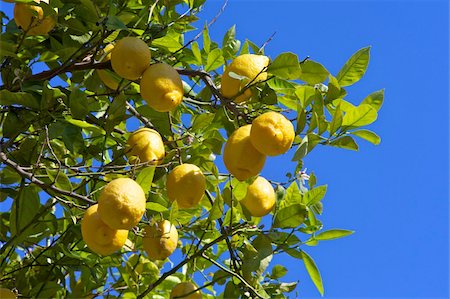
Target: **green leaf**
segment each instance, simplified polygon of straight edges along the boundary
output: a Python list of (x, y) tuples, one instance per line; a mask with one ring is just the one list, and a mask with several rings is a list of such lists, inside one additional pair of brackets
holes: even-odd
[(296, 204), (292, 204), (283, 208), (276, 212), (274, 219), (273, 227), (278, 228), (296, 228), (303, 223), (307, 214), (306, 206), (302, 204), (298, 203)]
[(280, 200), (280, 204), (279, 209), (289, 206), (293, 204), (298, 204), (302, 203), (302, 196), (299, 189), (298, 185), (296, 181), (293, 181), (290, 186), (286, 189), (284, 198), (281, 202)]
[(298, 161), (302, 159), (307, 155), (308, 151), (308, 139), (305, 137), (300, 144), (297, 149), (292, 159), (292, 161)]
[(208, 52), (209, 54), (210, 50), (211, 42), (209, 34), (208, 27), (209, 26), (205, 25), (203, 31), (203, 48), (207, 54)]
[(267, 81), (267, 83), (270, 88), (280, 94), (292, 94), (295, 90), (295, 85), (292, 83), (286, 80), (281, 79), (276, 77), (274, 77)]
[(156, 46), (165, 49), (170, 52), (174, 52), (178, 50), (183, 46), (180, 42), (180, 34), (172, 30), (169, 30), (165, 36), (160, 38), (154, 39), (151, 44), (152, 46)]
[(304, 108), (310, 104), (313, 100), (316, 95), (316, 92), (314, 87), (310, 86), (307, 86), (301, 85), (296, 87), (295, 91), (295, 95), (297, 96), (300, 101), (302, 107)]
[(127, 26), (117, 17), (115, 16), (111, 16), (111, 15), (107, 17), (106, 26), (108, 30), (128, 30)]
[(324, 290), (321, 276), (319, 271), (314, 261), (306, 252), (302, 251), (301, 250), (301, 255), (305, 265), (307, 271), (314, 284), (321, 295), (323, 296), (324, 292)]
[(349, 132), (353, 135), (357, 136), (370, 142), (375, 145), (376, 145), (380, 144), (381, 140), (381, 138), (375, 133), (369, 130), (362, 129), (364, 130), (360, 130), (351, 132)]
[(193, 42), (191, 46), (191, 49), (193, 53), (198, 65), (202, 65), (202, 57), (201, 52), (199, 48), (199, 46), (197, 42)]
[(60, 171), (53, 169), (46, 168), (45, 170), (51, 182), (55, 184), (55, 186), (61, 189), (69, 191), (72, 191), (72, 185), (69, 179), (66, 174), (61, 171)]
[(85, 92), (77, 88), (70, 93), (69, 99), (71, 114), (75, 119), (84, 120), (86, 116), (89, 112), (88, 105), (88, 100)]
[(156, 166), (148, 166), (150, 167), (146, 167), (140, 171), (136, 179), (136, 181), (142, 188), (145, 194), (146, 194), (150, 191), (155, 171)]
[(310, 60), (306, 60), (301, 66), (301, 74), (299, 77), (299, 79), (307, 83), (312, 85), (320, 83), (325, 81), (328, 77), (329, 73), (324, 66), (317, 62)]
[(326, 97), (326, 103), (328, 103), (335, 99), (342, 98), (346, 95), (346, 91), (342, 88), (340, 86), (337, 80), (334, 76), (330, 75), (329, 76), (328, 89)]
[(321, 185), (323, 186), (318, 186), (313, 189), (308, 191), (308, 192), (303, 195), (303, 202), (308, 206), (313, 205), (322, 200), (326, 193), (327, 189), (327, 185)]
[(376, 109), (371, 106), (367, 104), (363, 104), (348, 111), (343, 118), (342, 126), (351, 127), (359, 127), (371, 124), (377, 119), (377, 113)]
[(224, 209), (224, 202), (222, 196), (218, 193), (211, 209), (208, 217), (209, 221), (212, 221), (220, 218), (221, 217), (222, 217)]
[(226, 60), (231, 58), (239, 51), (240, 45), (240, 41), (235, 39), (236, 32), (234, 24), (227, 32), (224, 37), (223, 39), (222, 46), (223, 55)]
[(1, 90), (0, 91), (0, 105), (20, 105), (34, 109), (38, 109), (39, 111), (40, 105), (38, 101), (31, 93), (27, 92), (11, 92), (5, 89)]
[(371, 106), (377, 110), (378, 111), (379, 111), (383, 103), (384, 99), (384, 89), (382, 89), (374, 92), (366, 97), (362, 102), (361, 104), (367, 104)]
[(358, 146), (357, 144), (352, 137), (347, 135), (339, 138), (331, 142), (330, 145), (336, 147), (352, 150), (358, 151)]
[(11, 209), (10, 220), (10, 224), (11, 236), (21, 235), (21, 238), (25, 238), (27, 234), (23, 234), (27, 226), (28, 227), (27, 231), (30, 232), (30, 223), (39, 211), (40, 203), (38, 194), (36, 189), (32, 187), (24, 187), (19, 190), (19, 192), (12, 205)]
[(298, 78), (301, 72), (300, 65), (299, 66), (298, 56), (291, 52), (283, 53), (276, 57), (274, 61), (270, 63), (268, 67), (267, 72), (272, 74), (282, 79), (292, 80)]
[(296, 135), (298, 135), (302, 132), (306, 125), (306, 113), (304, 109), (299, 105), (299, 107), (297, 107), (298, 114), (297, 115), (297, 121), (296, 126), (297, 124), (296, 131)]
[(233, 179), (233, 185), (232, 183), (233, 188), (232, 191), (235, 198), (240, 201), (240, 200), (244, 199), (247, 193), (248, 185), (248, 183), (244, 181), (238, 181), (237, 179)]
[(343, 120), (343, 116), (339, 105), (338, 105), (335, 110), (333, 114), (333, 117), (330, 126), (330, 136), (331, 136), (341, 127)]
[(366, 47), (361, 49), (356, 52), (349, 58), (336, 77), (340, 86), (344, 86), (343, 87), (351, 85), (360, 80), (365, 73), (369, 62), (370, 54), (370, 47)]
[(224, 64), (225, 61), (222, 55), (222, 50), (221, 50), (217, 48), (208, 53), (206, 66), (205, 67), (205, 71), (209, 72), (210, 71), (217, 69), (219, 67)]
[(164, 212), (168, 211), (168, 209), (162, 205), (158, 203), (154, 202), (147, 202), (146, 205), (146, 209), (158, 212)]
[(270, 278), (275, 279), (281, 278), (287, 274), (288, 270), (287, 268), (281, 265), (275, 265), (272, 269), (271, 273)]
[(350, 235), (354, 233), (354, 231), (341, 229), (332, 229), (330, 230), (321, 232), (313, 237), (317, 240), (330, 240), (344, 237)]

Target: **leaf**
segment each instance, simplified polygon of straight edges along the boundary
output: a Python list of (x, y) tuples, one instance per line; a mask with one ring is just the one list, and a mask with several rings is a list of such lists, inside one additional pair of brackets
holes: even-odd
[(296, 87), (295, 91), (295, 95), (297, 96), (300, 101), (302, 107), (304, 108), (310, 104), (313, 100), (316, 95), (316, 92), (314, 87), (310, 86), (301, 85)]
[(376, 109), (371, 106), (367, 104), (363, 104), (348, 111), (343, 118), (342, 126), (351, 127), (359, 127), (371, 124), (377, 119), (377, 113)]
[(306, 137), (305, 137), (300, 144), (297, 149), (292, 159), (292, 161), (298, 161), (302, 159), (307, 155), (308, 151), (308, 141)]
[(297, 121), (296, 125), (297, 125), (295, 134), (298, 135), (302, 132), (306, 125), (306, 113), (304, 109), (298, 105), (300, 107), (297, 107), (298, 114), (297, 115)]
[(54, 181), (55, 186), (61, 189), (69, 191), (72, 191), (72, 185), (69, 179), (66, 174), (61, 171), (56, 170), (47, 168), (45, 170), (48, 176), (48, 177), (53, 184)]
[(205, 67), (205, 71), (209, 72), (210, 71), (217, 69), (219, 67), (224, 64), (225, 61), (222, 55), (222, 51), (219, 49), (217, 48), (208, 53), (206, 66)]
[(247, 193), (248, 185), (248, 183), (244, 181), (238, 181), (237, 179), (233, 179), (232, 188), (233, 195), (236, 199), (240, 201), (240, 200), (244, 199)]
[(301, 255), (305, 265), (307, 271), (314, 284), (321, 295), (323, 296), (324, 292), (324, 290), (321, 276), (319, 271), (314, 261), (306, 252), (302, 251), (301, 250)]
[(330, 240), (344, 237), (350, 235), (354, 233), (354, 231), (341, 229), (332, 229), (330, 230), (321, 232), (313, 237), (317, 240)]
[(302, 203), (302, 196), (299, 189), (298, 185), (296, 181), (295, 181), (291, 183), (291, 184), (286, 190), (284, 198), (280, 203), (280, 207), (278, 208), (283, 208), (287, 206), (289, 206), (293, 204), (298, 204)]
[(24, 187), (19, 190), (18, 194), (14, 200), (11, 209), (10, 220), (10, 224), (11, 236), (21, 235), (21, 239), (28, 236), (24, 233), (25, 228), (28, 227), (27, 231), (29, 232), (32, 230), (28, 230), (34, 225), (29, 226), (31, 222), (36, 215), (39, 211), (40, 203), (38, 194), (35, 188), (31, 187)]
[(164, 212), (168, 211), (168, 209), (162, 205), (158, 203), (152, 202), (147, 202), (146, 205), (146, 209), (158, 212)]
[(369, 62), (370, 54), (370, 46), (361, 49), (356, 52), (350, 57), (342, 68), (339, 72), (336, 77), (338, 81), (339, 85), (343, 87), (351, 85), (360, 80), (365, 73)]
[(291, 79), (296, 79), (300, 76), (301, 71), (297, 55), (291, 52), (283, 53), (276, 57), (274, 61), (270, 63), (267, 69), (267, 72), (272, 74), (282, 79), (293, 80)]
[(376, 145), (380, 144), (381, 140), (381, 138), (375, 133), (369, 130), (368, 130), (362, 129), (364, 130), (361, 130), (350, 132), (350, 134), (357, 136), (370, 142), (375, 145)]
[(199, 48), (199, 46), (197, 42), (193, 42), (191, 48), (192, 51), (196, 60), (198, 65), (202, 65), (202, 57), (201, 52)]
[(331, 142), (330, 145), (336, 147), (352, 150), (358, 151), (358, 146), (357, 144), (352, 137), (347, 135), (337, 139)]
[(295, 85), (292, 83), (286, 80), (281, 79), (276, 77), (274, 77), (267, 81), (267, 83), (271, 89), (272, 89), (278, 93), (283, 94), (292, 94), (295, 90)]
[(335, 110), (330, 126), (330, 136), (331, 136), (341, 127), (343, 120), (343, 116), (339, 105), (338, 105)]
[(152, 46), (156, 46), (165, 49), (170, 52), (174, 52), (182, 48), (182, 45), (179, 40), (180, 40), (180, 34), (172, 30), (169, 30), (166, 35), (160, 38), (154, 39), (151, 44)]
[(221, 218), (219, 217), (222, 217), (224, 209), (224, 202), (222, 197), (219, 192), (216, 198), (210, 211), (209, 210), (209, 214), (208, 218), (210, 222), (211, 221)]
[(322, 185), (310, 190), (306, 193), (303, 196), (303, 202), (308, 206), (313, 205), (322, 200), (326, 193), (327, 189), (327, 185)]
[(287, 268), (281, 265), (275, 265), (272, 269), (271, 273), (270, 278), (275, 279), (281, 278), (287, 274), (288, 270)]
[(150, 191), (155, 171), (156, 166), (148, 166), (150, 167), (146, 167), (140, 171), (136, 179), (136, 181), (142, 188), (145, 194), (146, 194)]
[(80, 90), (81, 89), (75, 88), (77, 89), (72, 90), (70, 94), (69, 99), (71, 114), (75, 119), (84, 120), (86, 116), (89, 112), (88, 105), (88, 100), (85, 92)]
[(342, 88), (340, 86), (336, 78), (330, 74), (329, 77), (328, 88), (326, 96), (326, 103), (330, 103), (332, 100), (344, 97), (346, 95), (346, 91)]
[(362, 104), (367, 104), (371, 106), (377, 110), (378, 111), (379, 111), (383, 103), (384, 99), (384, 89), (382, 89), (374, 92), (366, 97), (361, 103)]
[(118, 17), (109, 15), (107, 18), (106, 25), (107, 29), (110, 30), (128, 30), (127, 26), (121, 21)]
[(273, 227), (278, 228), (296, 228), (303, 223), (307, 214), (306, 206), (302, 204), (298, 203), (296, 204), (292, 204), (283, 208), (276, 212), (274, 219)]
[(301, 74), (299, 77), (299, 79), (307, 83), (312, 85), (317, 84), (323, 82), (328, 78), (329, 73), (324, 66), (317, 62), (310, 60), (306, 60), (301, 66)]
[(203, 31), (203, 48), (207, 54), (208, 52), (209, 54), (210, 50), (211, 42), (208, 29), (208, 26), (205, 24)]
[(240, 41), (235, 39), (236, 32), (234, 24), (226, 33), (223, 39), (222, 46), (223, 55), (226, 60), (232, 58), (239, 50), (241, 42)]
[(31, 93), (27, 92), (11, 92), (5, 89), (4, 89), (0, 91), (0, 105), (20, 105), (31, 108), (35, 109), (39, 109), (40, 105), (38, 101)]

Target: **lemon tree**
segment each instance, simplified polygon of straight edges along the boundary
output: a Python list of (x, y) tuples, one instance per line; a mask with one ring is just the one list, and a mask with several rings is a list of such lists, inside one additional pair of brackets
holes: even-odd
[[(296, 268), (303, 265), (321, 295), (325, 290), (319, 269), (308, 247), (352, 234), (352, 230), (331, 228), (320, 220), (326, 211), (327, 186), (316, 178), (321, 169), (305, 172), (309, 153), (325, 147), (358, 150), (360, 139), (379, 145), (380, 137), (366, 127), (376, 121), (384, 99), (383, 89), (360, 99), (348, 93), (349, 87), (359, 81), (368, 67), (370, 46), (357, 50), (337, 73), (331, 73), (318, 61), (289, 52), (268, 55), (269, 42), (257, 46), (249, 35), (244, 41), (237, 40), (235, 25), (226, 32), (221, 42), (211, 39), (209, 32), (214, 29), (213, 23), (199, 19), (199, 11), (211, 8), (205, 0), (132, 1), (35, 1), (21, 0), (2, 3), (0, 112), (0, 223), (0, 288), (3, 298), (288, 298), (303, 287), (297, 281), (306, 279)], [(273, 257), (285, 255), (299, 260), (296, 265), (278, 265)], [(277, 170), (286, 172), (286, 178), (274, 177), (268, 167), (277, 161)], [(295, 274), (297, 280), (287, 280), (286, 271)], [(295, 161), (293, 169), (280, 161)], [(339, 273), (326, 273), (330, 277)]]

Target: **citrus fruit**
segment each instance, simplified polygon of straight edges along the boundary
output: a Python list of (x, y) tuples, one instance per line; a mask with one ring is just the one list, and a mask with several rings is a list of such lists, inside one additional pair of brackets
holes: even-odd
[(250, 133), (250, 138), (251, 142), (256, 149), (262, 153), (269, 156), (274, 156), (282, 154), (289, 150), (295, 138), (295, 131), (293, 125), (286, 117), (279, 113), (271, 111), (263, 114), (254, 119), (252, 123), (252, 127)]
[(166, 184), (168, 197), (172, 201), (177, 201), (179, 207), (183, 209), (192, 208), (198, 205), (199, 202), (203, 196), (206, 189), (206, 180), (201, 170), (196, 165), (190, 164), (181, 164), (173, 169), (168, 175)]
[(103, 222), (98, 213), (98, 204), (97, 204), (90, 207), (86, 210), (81, 223), (81, 230), (83, 239), (88, 247), (93, 251), (101, 255), (109, 255), (122, 248), (126, 241), (128, 236), (128, 230), (118, 230), (111, 228)]
[(130, 80), (136, 80), (140, 78), (143, 73), (150, 65), (151, 53), (149, 48), (145, 42), (136, 37), (124, 37), (116, 43), (111, 54), (111, 64), (114, 71), (123, 78)]
[[(22, 3), (16, 3), (14, 7), (14, 19), (16, 23), (22, 30), (26, 31), (26, 35), (44, 35), (53, 29), (56, 24), (56, 15), (48, 15), (44, 16), (44, 10), (39, 6)], [(48, 0), (43, 0), (41, 1), (48, 4)], [(42, 0), (33, 0), (38, 3)]]
[[(109, 88), (115, 90), (119, 87), (119, 82), (120, 84), (121, 79), (118, 75), (109, 70), (105, 69), (97, 69), (96, 71), (103, 84)], [(102, 60), (101, 61), (105, 62), (110, 60), (112, 51), (114, 49), (114, 45), (112, 44), (108, 44), (102, 51), (102, 55), (100, 56), (104, 56)]]
[[(156, 131), (152, 129), (148, 128), (141, 128), (131, 134), (128, 139), (127, 144), (127, 155), (131, 163), (135, 163), (150, 162), (150, 164), (160, 164), (164, 158), (165, 154), (164, 144), (162, 140), (161, 135)], [(139, 161), (135, 161), (137, 156), (138, 160)]]
[(239, 202), (250, 212), (251, 216), (260, 217), (267, 215), (273, 208), (275, 204), (276, 198), (275, 192), (271, 184), (263, 177), (259, 176), (248, 186), (246, 196)]
[(225, 144), (223, 156), (223, 160), (226, 167), (231, 174), (241, 181), (248, 179), (258, 174), (264, 166), (266, 156), (258, 151), (252, 144), (250, 140), (250, 133), (252, 125), (246, 125), (239, 128), (232, 133)]
[(146, 205), (146, 198), (143, 190), (138, 183), (129, 178), (119, 178), (113, 180), (106, 185), (99, 196), (98, 203), (98, 213), (101, 219), (109, 226), (114, 229), (130, 229), (140, 221), (145, 211)]
[(184, 92), (181, 78), (177, 71), (171, 66), (165, 63), (157, 63), (150, 66), (144, 73), (140, 82), (140, 92), (142, 97), (150, 107), (159, 112), (167, 112), (176, 108), (182, 101)]
[(178, 284), (172, 289), (170, 296), (170, 299), (180, 298), (187, 299), (202, 299), (202, 295), (200, 291), (197, 286), (190, 282), (182, 282)]
[[(263, 70), (269, 65), (269, 59), (267, 56), (251, 54), (244, 54), (237, 57), (226, 67), (221, 79), (221, 93), (228, 98), (234, 98), (248, 83), (251, 84), (256, 83), (267, 79), (267, 73)], [(233, 100), (238, 103), (246, 101), (251, 97), (252, 93), (250, 89), (247, 89)]]
[(17, 295), (11, 290), (4, 288), (0, 288), (0, 298), (3, 299), (16, 299), (17, 297)]
[(164, 221), (157, 222), (152, 225), (147, 226), (145, 229), (145, 234), (143, 240), (143, 245), (144, 249), (147, 253), (150, 259), (155, 260), (164, 260), (174, 252), (177, 246), (178, 240), (178, 233), (174, 225), (166, 220), (162, 220)]

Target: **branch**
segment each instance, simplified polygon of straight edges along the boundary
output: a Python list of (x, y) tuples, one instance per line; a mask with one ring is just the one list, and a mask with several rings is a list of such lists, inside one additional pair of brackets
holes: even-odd
[(80, 200), (88, 204), (95, 204), (96, 202), (92, 200), (85, 196), (83, 196), (73, 192), (61, 189), (53, 185), (49, 185), (42, 181), (34, 177), (32, 173), (27, 172), (19, 165), (13, 161), (9, 159), (4, 152), (0, 152), (0, 161), (1, 161), (12, 168), (20, 175), (24, 178), (28, 179), (32, 183), (39, 186), (48, 193), (51, 191), (67, 196)]

